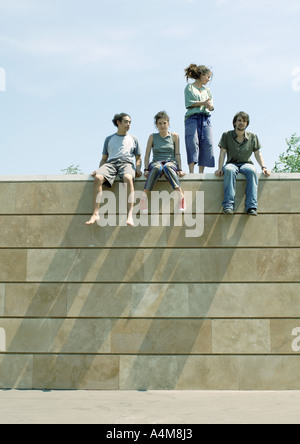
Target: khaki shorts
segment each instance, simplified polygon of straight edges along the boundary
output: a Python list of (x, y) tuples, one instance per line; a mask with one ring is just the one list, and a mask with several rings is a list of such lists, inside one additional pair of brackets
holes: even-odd
[(117, 160), (107, 163), (106, 163), (99, 168), (96, 172), (96, 174), (99, 174), (103, 176), (106, 180), (106, 185), (112, 187), (112, 186), (118, 174), (120, 178), (123, 182), (124, 175), (128, 175), (126, 174), (132, 175), (133, 179), (135, 179), (136, 170), (135, 169), (134, 165), (128, 162), (126, 162)]

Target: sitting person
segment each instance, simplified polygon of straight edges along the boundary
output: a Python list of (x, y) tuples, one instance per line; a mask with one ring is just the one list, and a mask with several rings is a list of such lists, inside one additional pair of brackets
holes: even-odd
[[(113, 122), (118, 129), (117, 133), (110, 136), (105, 139), (102, 158), (99, 166), (100, 168), (92, 173), (92, 176), (95, 177), (94, 188), (94, 210), (92, 215), (85, 225), (91, 225), (99, 220), (100, 199), (102, 194), (102, 187), (105, 183), (111, 188), (117, 175), (128, 185), (129, 194), (134, 193), (134, 187), (133, 183), (135, 176), (139, 177), (142, 175), (140, 170), (141, 166), (141, 153), (139, 143), (136, 137), (128, 134), (132, 120), (128, 114), (123, 113), (115, 115)], [(133, 214), (133, 200), (129, 205), (127, 221), (127, 225), (134, 226), (132, 212)], [(136, 168), (134, 164), (136, 161)]]
[[(257, 161), (260, 166), (265, 177), (269, 177), (271, 173), (264, 165), (264, 161), (260, 151), (261, 147), (260, 143), (256, 135), (246, 131), (250, 121), (249, 115), (244, 112), (239, 112), (234, 117), (233, 122), (234, 130), (230, 131), (224, 133), (219, 144), (220, 149), (219, 164), (219, 169), (214, 173), (218, 176), (224, 175), (224, 194), (223, 209), (225, 214), (233, 214), (235, 204), (236, 180), (238, 173), (245, 175), (247, 183), (246, 189), (245, 212), (250, 215), (257, 216), (257, 198), (258, 180), (255, 168), (251, 159), (253, 152)], [(226, 155), (227, 157), (227, 164), (223, 167)]]
[[(146, 215), (148, 211), (148, 194), (152, 191), (155, 184), (161, 175), (164, 174), (174, 190), (178, 191), (180, 202), (179, 210), (183, 212), (185, 209), (185, 201), (183, 192), (180, 183), (179, 178), (183, 177), (186, 173), (181, 170), (181, 160), (179, 142), (179, 135), (176, 133), (171, 133), (168, 131), (170, 123), (170, 119), (166, 112), (162, 111), (155, 116), (155, 124), (160, 133), (151, 134), (148, 140), (145, 158), (145, 167), (144, 174), (147, 179), (144, 189), (144, 195), (141, 200), (141, 212)], [(153, 149), (153, 158), (151, 163), (149, 163), (150, 155)]]

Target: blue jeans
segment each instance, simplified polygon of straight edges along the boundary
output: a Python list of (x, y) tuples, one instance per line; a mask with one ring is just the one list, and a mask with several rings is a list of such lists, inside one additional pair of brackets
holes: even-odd
[(257, 209), (257, 198), (258, 180), (255, 167), (251, 164), (247, 163), (241, 164), (228, 164), (223, 167), (224, 177), (224, 195), (223, 208), (226, 209), (227, 208), (234, 209), (235, 204), (236, 186), (236, 180), (238, 173), (245, 175), (246, 179), (246, 193), (245, 210), (246, 212), (251, 208)]
[(210, 167), (215, 167), (215, 162), (213, 150), (213, 140), (212, 129), (209, 115), (200, 114), (191, 115), (185, 122), (185, 138), (188, 164), (198, 164), (199, 166)]

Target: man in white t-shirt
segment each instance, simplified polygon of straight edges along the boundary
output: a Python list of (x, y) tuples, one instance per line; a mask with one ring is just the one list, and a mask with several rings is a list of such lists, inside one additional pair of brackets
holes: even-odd
[[(127, 186), (128, 190), (128, 194), (134, 193), (134, 186), (133, 184), (135, 177), (141, 177), (141, 151), (138, 139), (134, 136), (128, 133), (131, 123), (131, 117), (127, 114), (124, 113), (115, 115), (113, 122), (118, 129), (117, 133), (110, 136), (105, 139), (101, 161), (98, 169), (91, 174), (95, 177), (94, 188), (94, 210), (90, 220), (86, 222), (86, 225), (93, 225), (99, 218), (99, 214), (100, 204), (98, 196), (102, 194), (102, 188), (104, 184), (112, 186), (117, 175), (118, 174), (121, 179)], [(129, 206), (127, 218), (127, 225), (134, 226), (132, 215), (133, 207), (133, 198)]]

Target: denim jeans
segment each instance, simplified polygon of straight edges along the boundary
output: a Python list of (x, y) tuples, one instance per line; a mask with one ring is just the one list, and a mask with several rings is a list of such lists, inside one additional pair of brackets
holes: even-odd
[(147, 191), (152, 191), (155, 184), (161, 175), (164, 174), (166, 178), (170, 183), (173, 189), (180, 188), (180, 182), (177, 174), (178, 170), (178, 163), (170, 161), (164, 162), (154, 162), (152, 161), (149, 165), (149, 175), (145, 184), (144, 189), (149, 190)]
[(185, 122), (185, 138), (188, 164), (197, 164), (200, 166), (211, 167), (215, 167), (215, 162), (213, 148), (213, 140), (212, 129), (209, 115), (200, 114), (196, 114), (189, 117)]
[(257, 209), (257, 198), (258, 180), (255, 167), (251, 164), (247, 163), (241, 164), (228, 164), (223, 167), (224, 177), (224, 195), (223, 208), (226, 209), (227, 208), (234, 209), (235, 204), (236, 186), (236, 180), (238, 173), (245, 175), (246, 179), (246, 191), (245, 210), (246, 212), (251, 208)]

